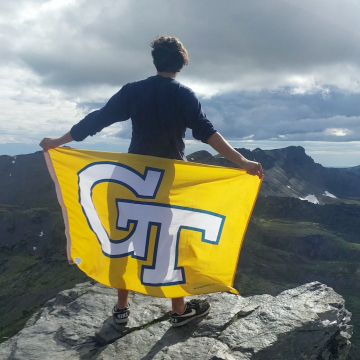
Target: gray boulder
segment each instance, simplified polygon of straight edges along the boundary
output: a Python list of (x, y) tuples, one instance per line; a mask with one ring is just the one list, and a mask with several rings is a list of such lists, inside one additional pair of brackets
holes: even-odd
[(350, 339), (352, 332), (352, 326), (348, 325), (351, 315), (345, 308), (343, 298), (325, 285), (316, 282), (283, 292), (275, 297), (264, 295), (245, 298), (227, 293), (220, 293), (200, 296), (196, 298), (206, 298), (211, 302), (212, 308), (208, 316), (178, 328), (172, 328), (167, 320), (170, 303), (168, 299), (155, 298), (135, 293), (130, 293), (131, 317), (126, 327), (114, 323), (110, 312), (116, 301), (116, 290), (97, 284), (85, 283), (60, 293), (29, 320), (24, 329), (15, 336), (0, 345), (0, 360), (16, 360), (49, 359), (53, 360), (88, 359), (99, 360), (122, 359), (146, 359), (247, 360), (273, 359), (292, 360), (302, 359), (317, 360), (345, 360), (351, 347)]

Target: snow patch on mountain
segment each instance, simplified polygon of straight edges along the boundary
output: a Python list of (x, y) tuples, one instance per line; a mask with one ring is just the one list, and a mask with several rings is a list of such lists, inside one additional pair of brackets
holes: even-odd
[(327, 191), (324, 191), (326, 192), (322, 195), (325, 196), (332, 198), (338, 198), (336, 196)]
[(319, 202), (315, 195), (310, 194), (308, 195), (304, 198), (299, 197), (300, 200), (305, 200), (314, 204), (319, 204)]

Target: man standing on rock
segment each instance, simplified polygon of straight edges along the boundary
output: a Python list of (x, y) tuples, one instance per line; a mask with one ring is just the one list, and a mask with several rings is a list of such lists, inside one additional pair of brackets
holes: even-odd
[[(262, 177), (263, 171), (260, 163), (248, 160), (235, 150), (215, 129), (202, 110), (201, 105), (193, 91), (175, 80), (177, 75), (183, 67), (188, 64), (188, 54), (182, 43), (176, 37), (164, 36), (159, 36), (151, 43), (153, 62), (157, 70), (157, 74), (146, 79), (126, 84), (108, 102), (104, 107), (89, 114), (60, 138), (44, 138), (39, 144), (45, 151), (73, 141), (82, 141), (88, 136), (93, 135), (115, 122), (124, 121), (131, 118), (133, 130), (129, 153), (146, 155), (186, 161), (184, 140), (186, 128), (190, 128), (194, 138), (208, 144), (219, 153), (242, 168), (246, 170), (248, 174)], [(192, 300), (186, 303), (184, 297), (172, 299), (172, 309), (170, 321), (173, 326), (180, 326), (207, 314), (211, 308), (209, 303)], [(114, 319), (118, 323), (126, 323), (130, 314), (128, 299), (129, 290), (118, 289), (118, 301), (113, 310)]]

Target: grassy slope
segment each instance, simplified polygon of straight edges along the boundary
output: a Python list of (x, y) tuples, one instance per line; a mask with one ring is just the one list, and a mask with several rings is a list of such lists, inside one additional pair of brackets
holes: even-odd
[(77, 283), (85, 281), (86, 277), (80, 272), (76, 266), (70, 266), (64, 261), (58, 262), (44, 263), (43, 259), (31, 255), (22, 254), (13, 256), (8, 255), (6, 260), (1, 262), (6, 266), (10, 263), (12, 268), (0, 275), (0, 288), (2, 289), (0, 299), (0, 316), (1, 320), (0, 333), (0, 342), (1, 342), (14, 335), (21, 329), (32, 314), (36, 311), (48, 300), (64, 289), (71, 288)]
[[(62, 290), (73, 287), (75, 284), (86, 281), (87, 277), (75, 266), (71, 266), (67, 263), (65, 251), (65, 243), (63, 223), (59, 210), (54, 212), (45, 208), (20, 210), (12, 209), (7, 211), (3, 206), (0, 210), (0, 223), (8, 225), (2, 228), (3, 244), (8, 238), (8, 243), (13, 242), (11, 246), (0, 246), (0, 343), (18, 332), (23, 326), (30, 316), (46, 302)], [(38, 241), (43, 239), (43, 243), (36, 244), (42, 256), (37, 255), (28, 242)], [(39, 239), (39, 230), (46, 227), (46, 234)], [(17, 219), (13, 224), (12, 219)]]
[(345, 298), (347, 309), (353, 313), (352, 320), (354, 327), (354, 334), (351, 342), (360, 348), (360, 266), (359, 262), (360, 254), (360, 244), (349, 243), (343, 240), (338, 232), (331, 231), (331, 226), (324, 226), (323, 224), (291, 220), (273, 219), (266, 217), (254, 217), (248, 230), (241, 253), (237, 274), (235, 281), (235, 286), (243, 296), (266, 293), (274, 295), (285, 289), (297, 286), (310, 281), (320, 281), (332, 287)]

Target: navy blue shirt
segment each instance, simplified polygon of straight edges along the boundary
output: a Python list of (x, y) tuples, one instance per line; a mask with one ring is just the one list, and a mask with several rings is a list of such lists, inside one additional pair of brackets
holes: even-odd
[(173, 159), (186, 160), (184, 152), (185, 148), (184, 140), (186, 128), (190, 128), (194, 138), (206, 143), (210, 136), (216, 131), (201, 108), (201, 104), (192, 90), (173, 79), (156, 75), (143, 80), (124, 85), (119, 92), (114, 95), (102, 109), (92, 112), (77, 124), (73, 126), (70, 132), (72, 137), (76, 141), (81, 141), (90, 135), (92, 136), (106, 127), (116, 122), (132, 119), (132, 138), (128, 153), (148, 155)]

